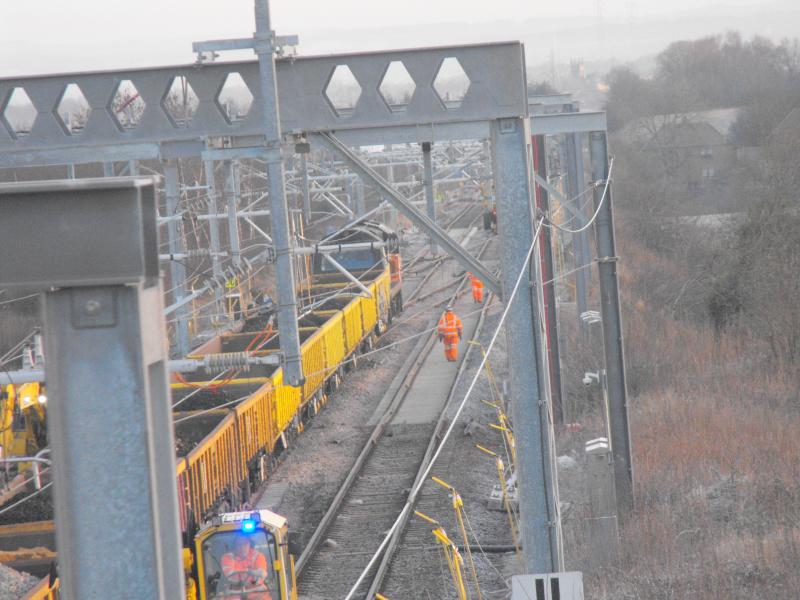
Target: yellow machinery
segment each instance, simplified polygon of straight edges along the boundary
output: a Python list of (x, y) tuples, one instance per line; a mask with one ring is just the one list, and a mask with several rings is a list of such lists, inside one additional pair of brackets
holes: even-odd
[[(268, 510), (256, 510), (247, 512), (224, 513), (213, 518), (211, 522), (196, 534), (191, 548), (184, 548), (184, 566), (186, 577), (186, 600), (298, 600), (294, 567), (294, 538), (289, 534), (287, 519)], [(56, 600), (60, 599), (58, 578), (54, 575), (45, 579), (25, 596), (25, 600)], [(254, 567), (264, 567), (259, 573)]]
[[(33, 456), (41, 449), (46, 446), (46, 404), (47, 400), (44, 387), (38, 383), (27, 383), (18, 386), (10, 385), (4, 386), (0, 398), (0, 458), (7, 458)], [(30, 463), (17, 463), (13, 465), (20, 473), (30, 467)]]
[[(187, 600), (297, 600), (293, 551), (291, 547), (287, 519), (268, 510), (257, 510), (249, 512), (224, 513), (214, 518), (209, 525), (198, 532), (194, 540), (194, 549), (184, 549), (184, 563), (187, 574)], [(266, 566), (266, 576), (258, 569), (260, 565)]]

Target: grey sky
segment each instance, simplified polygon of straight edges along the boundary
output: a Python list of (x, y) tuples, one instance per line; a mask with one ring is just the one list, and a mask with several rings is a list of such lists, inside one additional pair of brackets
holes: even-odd
[[(300, 34), (303, 54), (364, 50), (373, 48), (487, 41), (495, 39), (524, 39), (535, 62), (551, 49), (565, 59), (571, 55), (604, 53), (613, 56), (652, 51), (647, 44), (619, 46), (620, 39), (609, 40), (595, 34), (587, 46), (587, 33), (563, 36), (561, 32), (579, 26), (596, 28), (598, 0), (573, 0), (569, 3), (536, 0), (334, 0), (272, 0), (273, 24), (278, 32)], [(192, 59), (190, 48), (192, 40), (247, 36), (252, 30), (252, 0), (138, 0), (131, 2), (100, 0), (76, 0), (68, 3), (51, 0), (3, 0), (0, 21), (0, 76), (188, 62)], [(667, 20), (681, 16), (714, 32), (752, 22), (746, 15), (777, 4), (788, 8), (797, 0), (599, 0), (602, 21), (609, 27), (623, 24), (634, 38), (639, 23)], [(762, 32), (775, 37), (790, 34), (794, 25), (777, 18), (776, 29)], [(691, 17), (700, 11), (721, 16), (718, 29), (712, 20)], [(730, 20), (737, 14), (741, 21)]]

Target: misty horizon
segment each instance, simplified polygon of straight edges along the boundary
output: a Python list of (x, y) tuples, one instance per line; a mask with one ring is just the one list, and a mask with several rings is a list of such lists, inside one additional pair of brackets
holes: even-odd
[[(681, 7), (670, 12), (636, 11), (647, 2), (624, 2), (629, 10), (620, 10), (621, 2), (600, 2), (601, 13), (564, 16), (553, 15), (512, 20), (508, 18), (479, 19), (480, 14), (464, 10), (449, 20), (422, 20), (414, 24), (390, 21), (380, 25), (362, 25), (350, 22), (333, 27), (295, 23), (293, 19), (280, 17), (287, 9), (275, 8), (273, 18), (278, 33), (296, 33), (300, 35), (299, 55), (309, 55), (377, 50), (423, 46), (452, 45), (497, 41), (520, 40), (525, 44), (528, 65), (533, 68), (545, 63), (565, 64), (577, 59), (601, 69), (654, 56), (673, 41), (723, 34), (734, 29), (746, 37), (761, 35), (775, 41), (800, 36), (800, 9), (791, 0), (775, 0), (767, 3), (717, 2)], [(76, 35), (87, 25), (78, 19), (67, 28), (44, 20), (36, 22), (46, 29), (52, 29), (49, 35), (26, 36), (27, 22), (6, 32), (0, 30), (0, 77), (50, 73), (192, 63), (191, 41), (224, 37), (232, 25), (176, 28), (153, 25), (144, 30), (136, 23), (148, 14), (143, 9), (138, 14), (125, 18), (131, 21), (131, 27), (94, 30), (92, 36)], [(226, 54), (225, 59), (251, 57), (251, 52)], [(238, 34), (249, 30), (249, 22)], [(69, 53), (62, 51), (69, 43)]]

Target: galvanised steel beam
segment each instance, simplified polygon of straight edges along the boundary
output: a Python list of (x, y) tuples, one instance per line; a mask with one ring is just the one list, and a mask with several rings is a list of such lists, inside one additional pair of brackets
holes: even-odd
[(368, 164), (355, 154), (336, 137), (327, 133), (313, 134), (313, 141), (319, 141), (345, 159), (356, 172), (367, 182), (375, 186), (382, 195), (399, 211), (437, 242), (466, 270), (476, 274), (492, 291), (499, 295), (502, 293), (499, 283), (492, 273), (483, 264), (461, 247), (459, 243), (454, 241), (447, 233), (427, 216), (419, 211), (400, 193)]
[(566, 197), (544, 178), (537, 173), (534, 173), (535, 182), (544, 189), (547, 193), (555, 198), (560, 204), (562, 206), (575, 217), (579, 217), (581, 213), (576, 208), (572, 206), (568, 198)]
[[(176, 215), (180, 201), (179, 176), (177, 162), (172, 160), (167, 162), (164, 168), (165, 180), (166, 211), (168, 218)], [(181, 304), (182, 308), (176, 315), (175, 332), (175, 350), (180, 356), (184, 356), (190, 351), (189, 316), (185, 306)], [(179, 261), (170, 261), (170, 267), (171, 299), (173, 303), (181, 302), (188, 293), (187, 286), (185, 265)], [(185, 252), (182, 235), (180, 230), (183, 226), (183, 221), (170, 218), (167, 224), (168, 246), (170, 253), (177, 254)]]
[(239, 228), (239, 223), (237, 214), (240, 201), (240, 183), (238, 169), (238, 165), (232, 161), (224, 161), (224, 168), (226, 185), (225, 189), (226, 193), (228, 229), (229, 244), (231, 251), (232, 265), (237, 269), (241, 267), (241, 254)]
[(554, 135), (564, 133), (586, 133), (596, 131), (603, 131), (607, 129), (605, 112), (574, 112), (570, 113), (531, 115), (531, 135)]
[(612, 190), (608, 181), (610, 165), (608, 159), (606, 131), (595, 131), (589, 135), (592, 178), (596, 183), (602, 182), (607, 185), (596, 185), (594, 189), (595, 208), (598, 212), (595, 227), (605, 357), (609, 420), (617, 502), (619, 508), (618, 517), (628, 518), (634, 507), (633, 470), (629, 420), (628, 416), (627, 393), (623, 337), (617, 271), (617, 258), (614, 230)]
[[(256, 61), (234, 62), (0, 79), (0, 105), (5, 107), (16, 87), (25, 89), (38, 114), (29, 132), (15, 134), (7, 124), (0, 126), (0, 167), (30, 166), (116, 160), (154, 159), (198, 154), (204, 138), (230, 138), (233, 146), (258, 147), (257, 138), (263, 139), (263, 123), (270, 109), (259, 80), (259, 67)], [(280, 129), (288, 133), (306, 131), (335, 131), (347, 143), (382, 143), (378, 139), (398, 143), (487, 136), (487, 120), (527, 114), (523, 48), (519, 42), (502, 43), (279, 59), (275, 61), (278, 99), (281, 106)], [(412, 98), (402, 112), (392, 112), (378, 89), (391, 61), (402, 61), (416, 85)], [(461, 102), (445, 102), (433, 87), (444, 59), (455, 58), (469, 79), (469, 87)], [(69, 132), (56, 112), (67, 85), (77, 84), (92, 110), (82, 130)], [(254, 98), (248, 114), (229, 119), (218, 97), (230, 73), (238, 73)], [(175, 77), (184, 77), (198, 98), (197, 108), (191, 119), (175, 121), (163, 106)], [(115, 117), (112, 104), (120, 83), (130, 81), (146, 105), (137, 124), (123, 127)], [(336, 68), (345, 65), (357, 82), (360, 94), (352, 107), (336, 109), (326, 93)]]
[[(209, 240), (212, 262), (212, 272), (215, 277), (222, 277), (222, 267), (219, 257), (221, 249), (219, 231), (219, 224), (217, 219), (209, 219)], [(207, 188), (207, 215), (217, 215), (217, 197), (218, 195), (215, 176), (215, 165), (213, 160), (208, 159), (204, 161), (204, 166)], [(218, 291), (217, 297), (218, 309), (221, 301), (221, 295)], [(217, 309), (217, 313), (221, 312)]]
[(543, 105), (548, 106), (569, 104), (573, 101), (571, 93), (558, 93), (554, 94), (530, 95), (528, 101), (529, 106), (534, 106)]
[[(424, 172), (424, 187), (426, 202), (427, 213), (432, 222), (436, 223), (436, 215), (434, 199), (434, 179), (431, 155), (431, 142), (424, 142), (422, 145)], [(437, 247), (434, 239), (430, 238), (430, 251), (432, 256), (437, 256)]]
[[(583, 162), (583, 134), (570, 133), (564, 135), (567, 171), (566, 187), (571, 201), (560, 200), (573, 216), (575, 226), (571, 228), (577, 231), (583, 228), (587, 219), (581, 207), (583, 203), (583, 194), (585, 190), (585, 178)], [(581, 268), (575, 274), (577, 318), (582, 333), (585, 329), (585, 323), (579, 316), (588, 310), (587, 299), (587, 293), (590, 272), (582, 268), (591, 263), (591, 253), (588, 247), (588, 235), (586, 231), (580, 231), (571, 235), (575, 268)]]
[(283, 380), (291, 386), (301, 386), (305, 381), (303, 369), (298, 326), (297, 297), (295, 286), (294, 268), (291, 254), (293, 243), (290, 231), (283, 162), (281, 151), (282, 128), (273, 34), (271, 30), (269, 5), (267, 0), (255, 0), (256, 31), (254, 37), (254, 49), (257, 55), (259, 71), (258, 86), (254, 86), (261, 100), (254, 102), (254, 107), (264, 103), (260, 126), (265, 135), (263, 148), (266, 165), (272, 228), (271, 232), (276, 252), (277, 300), (277, 318), (280, 335), (280, 347), (284, 357)]
[[(510, 374), (510, 397), (518, 457), (517, 479), (519, 491), (520, 525), (525, 570), (530, 573), (544, 573), (564, 570), (553, 428), (550, 407), (547, 355), (544, 351), (544, 326), (541, 314), (542, 301), (537, 247), (530, 250), (535, 238), (531, 181), (531, 138), (527, 118), (499, 120), (492, 125), (491, 147), (497, 202), (498, 235), (505, 302), (511, 302), (505, 327), (507, 337)], [(519, 274), (526, 269), (516, 295), (512, 297)]]
[(305, 223), (306, 225), (310, 222), (311, 210), (310, 188), (309, 181), (307, 153), (300, 153), (300, 170), (301, 186), (302, 206)]

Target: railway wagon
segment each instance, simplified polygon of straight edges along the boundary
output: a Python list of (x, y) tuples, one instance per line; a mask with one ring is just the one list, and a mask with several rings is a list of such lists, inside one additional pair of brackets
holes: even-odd
[[(257, 365), (244, 372), (229, 373), (213, 380), (203, 373), (185, 374), (172, 382), (172, 395), (175, 408), (178, 447), (177, 476), (182, 531), (186, 532), (215, 513), (238, 509), (249, 499), (251, 491), (266, 478), (276, 458), (304, 428), (304, 423), (319, 411), (348, 368), (354, 365), (360, 352), (370, 349), (378, 336), (402, 307), (400, 265), (396, 235), (374, 223), (343, 231), (325, 243), (339, 246), (329, 261), (319, 254), (307, 257), (310, 276), (302, 285), (304, 304), (299, 321), (302, 360), (305, 382), (301, 387), (284, 386), (280, 367)], [(279, 351), (279, 338), (267, 316), (250, 320), (246, 331), (219, 335), (197, 349), (193, 356), (246, 351), (259, 357)], [(351, 277), (332, 267), (334, 263), (347, 269)]]

